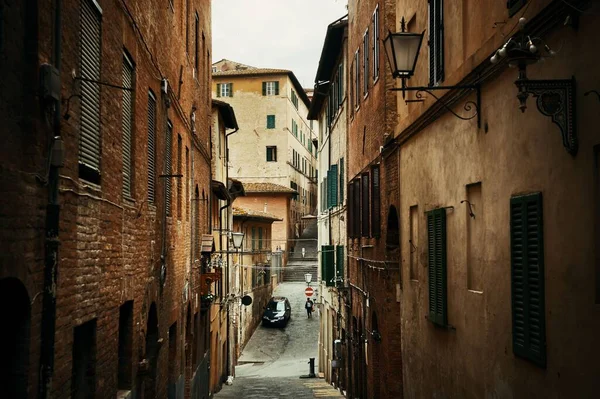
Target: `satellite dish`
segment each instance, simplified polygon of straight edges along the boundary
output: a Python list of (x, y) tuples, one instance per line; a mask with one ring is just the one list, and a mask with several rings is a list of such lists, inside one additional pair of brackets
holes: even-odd
[(250, 305), (252, 302), (252, 297), (246, 295), (242, 297), (242, 304), (246, 306)]

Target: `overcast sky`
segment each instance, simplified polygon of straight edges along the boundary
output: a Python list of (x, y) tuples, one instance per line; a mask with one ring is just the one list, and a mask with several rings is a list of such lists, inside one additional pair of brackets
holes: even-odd
[(291, 69), (305, 88), (312, 88), (327, 28), (330, 23), (347, 14), (346, 0), (212, 0), (212, 11), (213, 63), (224, 58), (257, 67)]

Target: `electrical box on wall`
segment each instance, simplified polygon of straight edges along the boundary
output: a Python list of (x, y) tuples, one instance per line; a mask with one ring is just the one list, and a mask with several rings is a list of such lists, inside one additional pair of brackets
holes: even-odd
[(43, 100), (53, 100), (57, 101), (60, 100), (60, 74), (57, 68), (52, 65), (48, 64), (42, 64), (40, 67), (40, 94)]

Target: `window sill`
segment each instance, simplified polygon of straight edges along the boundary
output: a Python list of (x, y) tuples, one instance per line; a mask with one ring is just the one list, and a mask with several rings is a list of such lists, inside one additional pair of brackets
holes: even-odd
[(131, 399), (132, 397), (132, 391), (130, 390), (118, 390), (117, 395), (117, 399)]
[(376, 83), (379, 83), (377, 82), (381, 79), (379, 79), (379, 75), (375, 77), (373, 81), (373, 85), (374, 87)]
[(468, 289), (468, 292), (479, 295), (483, 295), (483, 291)]

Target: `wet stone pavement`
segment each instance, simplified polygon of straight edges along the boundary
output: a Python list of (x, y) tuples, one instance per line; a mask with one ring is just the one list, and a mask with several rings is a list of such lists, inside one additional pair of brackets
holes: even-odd
[(230, 386), (224, 385), (221, 391), (213, 397), (220, 399), (285, 398), (312, 398), (327, 397), (342, 398), (343, 396), (323, 379), (317, 378), (298, 378), (309, 373), (309, 358), (315, 358), (315, 370), (318, 374), (318, 359), (319, 311), (313, 312), (313, 317), (308, 319), (304, 307), (305, 298), (304, 291), (306, 283), (281, 283), (273, 295), (289, 297), (292, 308), (291, 319), (285, 328), (278, 328), (259, 326), (244, 349), (236, 369), (236, 377)]

